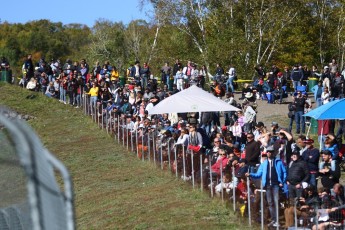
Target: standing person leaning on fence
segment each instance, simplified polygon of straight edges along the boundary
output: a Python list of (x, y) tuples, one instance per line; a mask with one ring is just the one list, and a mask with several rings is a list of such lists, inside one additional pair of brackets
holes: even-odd
[[(191, 150), (191, 154), (194, 156), (190, 155), (187, 156), (187, 170), (188, 176), (190, 176), (195, 172), (199, 171), (200, 166), (199, 161), (199, 156), (201, 152), (201, 149), (203, 145), (203, 141), (202, 136), (196, 129), (196, 125), (194, 124), (190, 124), (189, 129), (189, 142), (188, 149)], [(192, 166), (192, 158), (193, 160), (193, 169)]]
[(268, 204), (271, 217), (271, 222), (268, 226), (278, 227), (279, 225), (277, 216), (276, 211), (279, 207), (279, 191), (281, 187), (282, 189), (285, 182), (287, 176), (285, 167), (280, 159), (275, 157), (273, 146), (269, 146), (266, 150), (268, 159), (261, 163), (256, 173), (246, 173), (247, 178), (249, 176), (253, 178), (261, 178), (261, 182), (264, 189), (266, 189), (266, 197)]
[(90, 102), (91, 110), (94, 112), (91, 115), (97, 111), (94, 111), (95, 106), (97, 105), (97, 101), (99, 92), (99, 88), (96, 82), (94, 82), (92, 87), (87, 94), (91, 96), (90, 97), (91, 103)]

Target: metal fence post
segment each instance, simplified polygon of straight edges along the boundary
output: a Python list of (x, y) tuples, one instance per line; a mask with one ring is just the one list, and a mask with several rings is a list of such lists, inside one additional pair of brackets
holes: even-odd
[(154, 128), (153, 137), (153, 160), (155, 165), (156, 163), (156, 145), (155, 138), (156, 138), (155, 135), (156, 131)]
[(191, 160), (192, 172), (192, 176), (191, 174), (192, 178), (192, 182), (193, 190), (195, 185), (194, 176), (194, 161), (193, 163), (194, 159), (194, 151), (193, 150), (189, 151), (191, 152)]
[(175, 171), (177, 171), (175, 173), (177, 178), (178, 176), (178, 168), (177, 155), (177, 151), (176, 144), (175, 142), (174, 149), (174, 154), (176, 167)]
[(142, 128), (142, 143), (141, 141), (142, 149), (142, 161), (144, 161), (144, 131)]
[(236, 209), (236, 196), (235, 181), (235, 168), (236, 167), (232, 166), (232, 185), (233, 197), (232, 195), (233, 199), (233, 210), (235, 213)]
[(104, 113), (103, 115), (104, 111), (103, 108), (103, 104), (100, 104), (101, 110), (101, 117), (100, 121), (101, 119), (102, 131), (104, 128)]
[(118, 145), (120, 142), (120, 116), (118, 113), (117, 120), (117, 133)]
[(131, 138), (131, 152), (133, 152), (134, 151), (133, 146), (133, 131), (135, 130), (131, 130), (130, 134)]
[(137, 158), (139, 158), (139, 151), (138, 138), (138, 127), (136, 130), (135, 136), (136, 134), (136, 146)]
[(182, 145), (183, 157), (183, 178), (185, 181), (186, 177), (186, 169), (185, 154), (185, 150), (184, 145)]
[(223, 166), (223, 162), (221, 158), (220, 167), (221, 181), (221, 192), (222, 202), (224, 202), (224, 194), (223, 189), (224, 191), (223, 186), (223, 168), (222, 170)]
[(125, 145), (125, 132), (124, 134), (125, 128), (125, 121), (123, 117), (121, 117), (121, 122), (122, 126), (121, 124), (122, 130), (122, 143), (124, 147)]
[(211, 160), (211, 156), (209, 156), (209, 172), (210, 184), (211, 188), (210, 186), (211, 194), (212, 199), (213, 197), (213, 180), (212, 175)]
[(170, 143), (171, 139), (169, 137), (168, 141), (167, 146), (168, 144), (168, 156), (169, 170), (171, 170), (171, 164), (170, 149)]
[(202, 154), (200, 154), (200, 181), (201, 191), (203, 191), (203, 169), (202, 164), (203, 166), (202, 158)]
[(129, 124), (127, 120), (127, 117), (126, 119), (126, 137), (127, 151), (129, 150), (129, 131), (128, 133), (129, 129)]
[(161, 168), (163, 171), (163, 158), (162, 145), (162, 141), (161, 139), (160, 146), (160, 156)]
[(250, 190), (250, 179), (251, 178), (247, 177), (247, 194), (248, 210), (248, 216), (249, 226), (251, 226), (251, 205)]
[[(264, 228), (264, 210), (263, 195), (263, 187), (262, 182), (261, 180), (260, 183), (260, 197), (261, 201), (260, 199), (261, 213), (261, 229), (263, 230)], [(260, 179), (262, 180), (262, 178)]]
[(151, 157), (150, 153), (151, 151), (150, 136), (150, 132), (148, 131), (147, 135), (147, 139), (148, 153), (148, 157), (149, 163), (151, 161), (150, 157)]

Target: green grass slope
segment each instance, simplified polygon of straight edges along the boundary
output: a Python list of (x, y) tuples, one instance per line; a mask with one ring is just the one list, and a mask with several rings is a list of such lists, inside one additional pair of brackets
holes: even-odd
[[(48, 98), (40, 94), (31, 92), (18, 87), (0, 83), (0, 103), (20, 113), (34, 116), (36, 119), (30, 120), (29, 123), (40, 137), (45, 146), (61, 160), (68, 168), (73, 178), (75, 194), (76, 224), (79, 229), (232, 229), (247, 228), (247, 221), (238, 219), (220, 200), (209, 198), (207, 194), (197, 190), (193, 191), (191, 186), (175, 178), (170, 172), (162, 171), (151, 163), (138, 160), (133, 153), (129, 153), (125, 148), (116, 144), (113, 138), (98, 128), (96, 124), (92, 122), (90, 118), (83, 115), (82, 111), (60, 103), (56, 100)], [(27, 99), (27, 95), (38, 95), (32, 99)]]

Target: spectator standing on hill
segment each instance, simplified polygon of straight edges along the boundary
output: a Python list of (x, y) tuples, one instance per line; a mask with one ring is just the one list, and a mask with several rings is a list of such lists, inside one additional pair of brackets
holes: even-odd
[(204, 87), (206, 79), (207, 73), (207, 69), (205, 65), (201, 65), (203, 66), (199, 69), (199, 74), (200, 86), (203, 90), (204, 88)]
[(330, 70), (329, 72), (329, 68), (330, 67), (326, 66), (325, 65), (323, 73), (321, 75), (321, 79), (323, 83), (324, 84), (322, 84), (325, 89), (326, 86), (329, 90), (330, 89), (331, 77)]
[(30, 53), (27, 57), (27, 58), (24, 63), (23, 67), (24, 71), (23, 70), (24, 76), (22, 77), (26, 78), (24, 79), (25, 83), (26, 85), (26, 83), (30, 78), (34, 76), (34, 66), (32, 60), (32, 56)]
[(88, 93), (86, 94), (90, 95), (90, 101), (91, 111), (94, 111), (96, 107), (98, 98), (99, 90), (99, 88), (95, 82), (92, 87)]
[(169, 85), (170, 78), (171, 72), (171, 67), (169, 66), (169, 62), (165, 62), (164, 66), (161, 69), (162, 76), (161, 78), (161, 82), (164, 84)]
[[(183, 67), (180, 61), (181, 60), (177, 58), (175, 61), (175, 63), (172, 69), (172, 73), (174, 77), (175, 76), (178, 70), (181, 68), (183, 69)], [(176, 83), (174, 80), (174, 84), (176, 84)]]
[(98, 74), (100, 74), (101, 68), (100, 63), (99, 65), (99, 61), (96, 61), (95, 65), (92, 70), (93, 75), (97, 77)]
[(244, 101), (243, 103), (244, 109), (244, 113), (246, 124), (245, 122), (244, 131), (247, 132), (251, 132), (253, 127), (253, 125), (256, 121), (256, 113), (255, 111), (249, 103), (248, 101)]
[(138, 83), (140, 82), (140, 75), (141, 69), (140, 62), (138, 61), (136, 61), (134, 67), (133, 65), (130, 72), (130, 76)]
[(329, 64), (331, 78), (334, 78), (336, 74), (338, 71), (338, 65), (335, 59), (333, 58)]
[(295, 105), (293, 102), (290, 102), (288, 105), (288, 110), (289, 126), (288, 130), (291, 134), (292, 130), (293, 122), (295, 119), (296, 106)]
[(216, 66), (216, 72), (215, 76), (216, 80), (219, 80), (222, 75), (224, 75), (224, 70), (220, 63), (217, 63)]
[(231, 63), (230, 66), (228, 73), (229, 77), (228, 75), (228, 80), (226, 82), (226, 92), (229, 92), (229, 86), (231, 90), (231, 92), (234, 92), (234, 88), (233, 81), (237, 79), (235, 79), (236, 75), (236, 71), (233, 65)]
[(303, 115), (304, 114), (305, 104), (306, 103), (305, 99), (302, 95), (301, 91), (298, 91), (296, 97), (294, 97), (294, 104), (296, 108), (295, 115), (296, 129), (296, 133), (299, 135), (302, 128), (302, 133), (305, 133), (305, 119)]
[(332, 80), (333, 90), (332, 88), (332, 93), (331, 97), (338, 98), (342, 98), (344, 97), (343, 90), (342, 91), (344, 82), (344, 76), (343, 76), (338, 72), (337, 71), (333, 79)]
[(187, 65), (184, 67), (183, 68), (184, 84), (184, 88), (187, 88), (188, 84), (188, 82), (192, 74), (192, 63), (189, 59), (187, 62)]
[(311, 76), (311, 72), (307, 65), (304, 65), (303, 68), (301, 64), (300, 66), (300, 70), (301, 68), (303, 72), (303, 79), (301, 83), (302, 85), (307, 86), (307, 82)]
[(258, 79), (262, 77), (263, 78), (265, 78), (266, 74), (266, 73), (263, 67), (261, 66), (263, 65), (257, 65), (259, 66), (254, 66), (254, 70), (255, 69), (257, 73)]
[(322, 82), (320, 81), (318, 81), (318, 84), (314, 86), (311, 90), (314, 94), (314, 99), (316, 103), (316, 108), (322, 105), (322, 101), (321, 97), (324, 90), (323, 91)]
[(293, 70), (292, 69), (290, 77), (293, 82), (293, 87), (295, 92), (297, 91), (297, 87), (302, 85), (301, 84), (301, 83), (303, 79), (303, 72), (302, 70), (298, 68), (298, 65), (294, 65)]
[(328, 103), (330, 100), (330, 95), (328, 87), (327, 88), (325, 85), (324, 90), (321, 95), (321, 101), (323, 105)]
[(148, 79), (151, 73), (150, 70), (150, 68), (146, 62), (142, 65), (144, 66), (140, 69), (140, 77), (141, 83), (141, 87), (143, 90), (147, 87), (148, 81)]
[(5, 57), (2, 57), (1, 60), (0, 65), (0, 69), (3, 71), (8, 71), (10, 69), (10, 65), (8, 61)]

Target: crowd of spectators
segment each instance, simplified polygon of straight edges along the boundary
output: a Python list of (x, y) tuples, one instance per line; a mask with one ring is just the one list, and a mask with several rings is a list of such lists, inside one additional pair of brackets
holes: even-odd
[[(148, 112), (155, 104), (195, 83), (204, 89), (207, 72), (205, 65), (198, 69), (196, 65), (189, 60), (185, 66), (177, 59), (172, 68), (167, 61), (161, 69), (161, 83), (154, 78), (147, 62), (141, 66), (139, 61), (127, 69), (128, 84), (122, 84), (116, 67), (107, 62), (101, 66), (98, 62), (92, 67), (83, 59), (79, 62), (52, 60), (48, 62), (42, 58), (37, 64), (33, 64), (30, 54), (23, 65), (23, 77), (19, 84), (29, 90), (42, 92), (49, 97), (58, 99), (62, 103), (81, 108), (83, 98), (89, 100), (92, 116), (115, 116), (125, 118), (126, 128), (131, 132), (139, 132), (138, 146), (144, 147), (147, 138), (154, 132), (157, 137), (157, 151), (163, 151), (161, 161), (166, 162), (173, 149), (177, 148), (178, 158), (173, 162), (175, 170), (182, 171), (182, 164), (186, 163), (186, 171), (182, 177), (185, 180), (195, 179), (204, 185), (205, 189), (215, 189), (219, 194), (223, 189), (230, 197), (234, 188), (239, 201), (246, 202), (248, 194), (253, 194), (254, 204), (261, 198), (256, 195), (261, 183), (266, 192), (265, 200), (269, 208), (269, 226), (277, 227), (279, 223), (275, 210), (280, 207), (283, 201), (287, 203), (284, 211), (286, 228), (293, 225), (291, 206), (298, 203), (298, 217), (314, 216), (315, 207), (322, 204), (329, 213), (329, 218), (318, 225), (322, 228), (334, 222), (343, 222), (342, 210), (344, 210), (344, 189), (340, 182), (340, 164), (342, 160), (342, 149), (341, 134), (344, 134), (344, 124), (341, 123), (338, 133), (334, 136), (334, 121), (325, 122), (324, 135), (317, 140), (322, 143), (322, 149), (315, 148), (313, 139), (307, 138), (305, 134), (307, 122), (302, 114), (313, 108), (337, 98), (342, 98), (344, 94), (344, 73), (339, 72), (334, 60), (319, 73), (315, 65), (310, 71), (307, 66), (297, 65), (290, 70), (286, 66), (282, 72), (275, 64), (267, 74), (262, 66), (256, 66), (257, 80), (252, 84), (246, 84), (242, 90), (242, 97), (236, 102), (234, 93), (237, 77), (234, 65), (230, 65), (227, 72), (218, 64), (209, 91), (227, 103), (237, 107), (240, 111), (188, 113), (175, 113), (150, 116)], [(272, 93), (280, 104), (286, 92), (291, 92), (292, 102), (288, 104), (289, 128), (282, 128), (276, 121), (267, 126), (255, 118), (258, 109), (257, 100), (264, 98), (263, 94)], [(298, 86), (307, 85), (307, 79), (315, 76), (319, 82), (313, 89), (315, 104), (310, 100), (306, 92), (298, 90)], [(259, 221), (259, 206), (254, 205), (255, 220)], [(247, 191), (246, 176), (251, 178), (251, 192)], [(210, 183), (211, 177), (220, 183), (213, 187)], [(289, 90), (288, 83), (291, 79), (295, 91)], [(296, 133), (292, 133), (292, 122), (296, 121)], [(200, 171), (203, 171), (202, 178), (198, 177)], [(223, 75), (227, 81), (219, 80)], [(203, 163), (199, 164), (200, 155)], [(182, 162), (183, 157), (187, 162)]]

